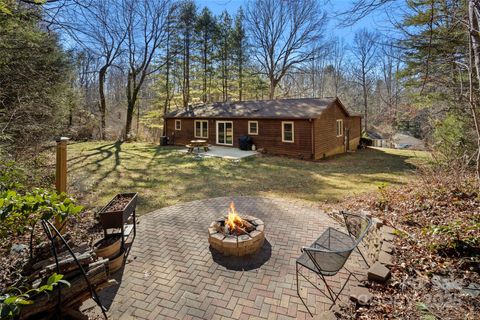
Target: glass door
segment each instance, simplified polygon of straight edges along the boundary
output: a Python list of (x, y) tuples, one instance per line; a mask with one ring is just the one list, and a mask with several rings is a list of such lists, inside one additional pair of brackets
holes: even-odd
[(233, 145), (233, 123), (230, 121), (217, 121), (217, 144), (229, 145)]

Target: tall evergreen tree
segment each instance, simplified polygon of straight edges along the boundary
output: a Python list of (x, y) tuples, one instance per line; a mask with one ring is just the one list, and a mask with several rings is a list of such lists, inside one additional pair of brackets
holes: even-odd
[(195, 29), (195, 25), (197, 18), (197, 8), (195, 2), (192, 0), (186, 0), (180, 4), (179, 21), (179, 27), (180, 37), (182, 42), (183, 82), (182, 88), (183, 98), (183, 106), (186, 110), (191, 99), (190, 94), (190, 77), (192, 45)]
[(16, 1), (6, 1), (0, 15), (0, 151), (5, 147), (11, 151), (26, 151), (30, 147), (35, 147), (46, 141), (66, 128), (69, 109), (67, 96), (69, 92), (69, 84), (72, 67), (70, 59), (62, 49), (58, 36), (54, 33), (48, 32), (40, 28), (41, 16), (41, 8), (25, 5)]
[(212, 100), (209, 90), (209, 79), (211, 79), (212, 67), (212, 62), (213, 40), (218, 30), (217, 23), (215, 18), (209, 9), (205, 7), (202, 11), (197, 20), (196, 28), (197, 38), (200, 50), (202, 67), (202, 101), (205, 103)]
[(222, 99), (225, 103), (229, 98), (229, 83), (231, 60), (231, 51), (232, 45), (231, 41), (232, 35), (232, 19), (229, 13), (225, 9), (222, 13), (220, 17), (219, 27), (220, 31), (219, 38), (219, 55), (220, 69), (222, 84)]
[(246, 58), (247, 42), (247, 38), (244, 23), (245, 16), (242, 8), (240, 8), (235, 18), (234, 27), (232, 31), (232, 48), (234, 59), (234, 64), (237, 69), (238, 93), (238, 100), (241, 101), (243, 100), (243, 91), (244, 67)]

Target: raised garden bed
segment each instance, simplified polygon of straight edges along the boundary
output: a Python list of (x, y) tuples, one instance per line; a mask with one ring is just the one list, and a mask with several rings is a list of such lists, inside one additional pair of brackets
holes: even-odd
[(137, 193), (124, 193), (120, 194), (117, 194), (104, 208), (100, 210), (99, 215), (101, 225), (104, 229), (115, 228), (121, 228), (123, 224), (127, 221), (128, 217), (134, 213), (136, 208), (137, 200)]
[[(135, 213), (137, 201), (137, 193), (122, 193), (116, 195), (105, 207), (100, 210), (99, 217), (100, 222), (104, 231), (105, 239), (108, 235), (107, 229), (121, 229), (121, 245), (122, 250), (125, 250), (125, 238), (129, 236), (131, 230), (133, 229), (135, 238), (136, 234), (136, 218)], [(127, 225), (127, 222), (131, 216), (133, 221), (132, 225)]]

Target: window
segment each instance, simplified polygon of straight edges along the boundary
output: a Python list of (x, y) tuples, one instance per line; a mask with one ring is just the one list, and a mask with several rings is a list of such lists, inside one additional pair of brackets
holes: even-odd
[(282, 142), (286, 142), (293, 143), (294, 141), (294, 123), (292, 122), (282, 122)]
[(181, 130), (181, 120), (175, 120), (175, 130), (179, 130), (177, 131)]
[(194, 134), (195, 138), (208, 138), (208, 121), (206, 120), (195, 120), (194, 123), (195, 127), (194, 128)]
[(344, 130), (343, 121), (344, 120), (340, 119), (336, 121), (336, 135), (337, 137), (342, 136), (343, 136)]
[(258, 121), (248, 121), (248, 134), (253, 135), (258, 135)]

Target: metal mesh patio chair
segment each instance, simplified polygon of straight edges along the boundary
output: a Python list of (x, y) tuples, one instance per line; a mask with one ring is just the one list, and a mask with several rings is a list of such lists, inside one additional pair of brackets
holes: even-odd
[[(297, 293), (310, 315), (313, 316), (300, 294), (299, 275), (300, 275), (332, 302), (331, 309), (352, 276), (356, 278), (354, 274), (345, 267), (345, 264), (351, 254), (362, 240), (371, 225), (371, 220), (367, 217), (347, 213), (343, 213), (348, 233), (343, 232), (330, 227), (314, 242), (308, 247), (303, 247), (301, 256), (296, 261), (296, 271)], [(340, 291), (335, 292), (328, 283), (326, 277), (334, 276), (343, 268), (348, 272), (348, 276)], [(325, 283), (326, 293), (314, 283), (306, 276), (300, 272), (303, 267), (314, 273)]]

